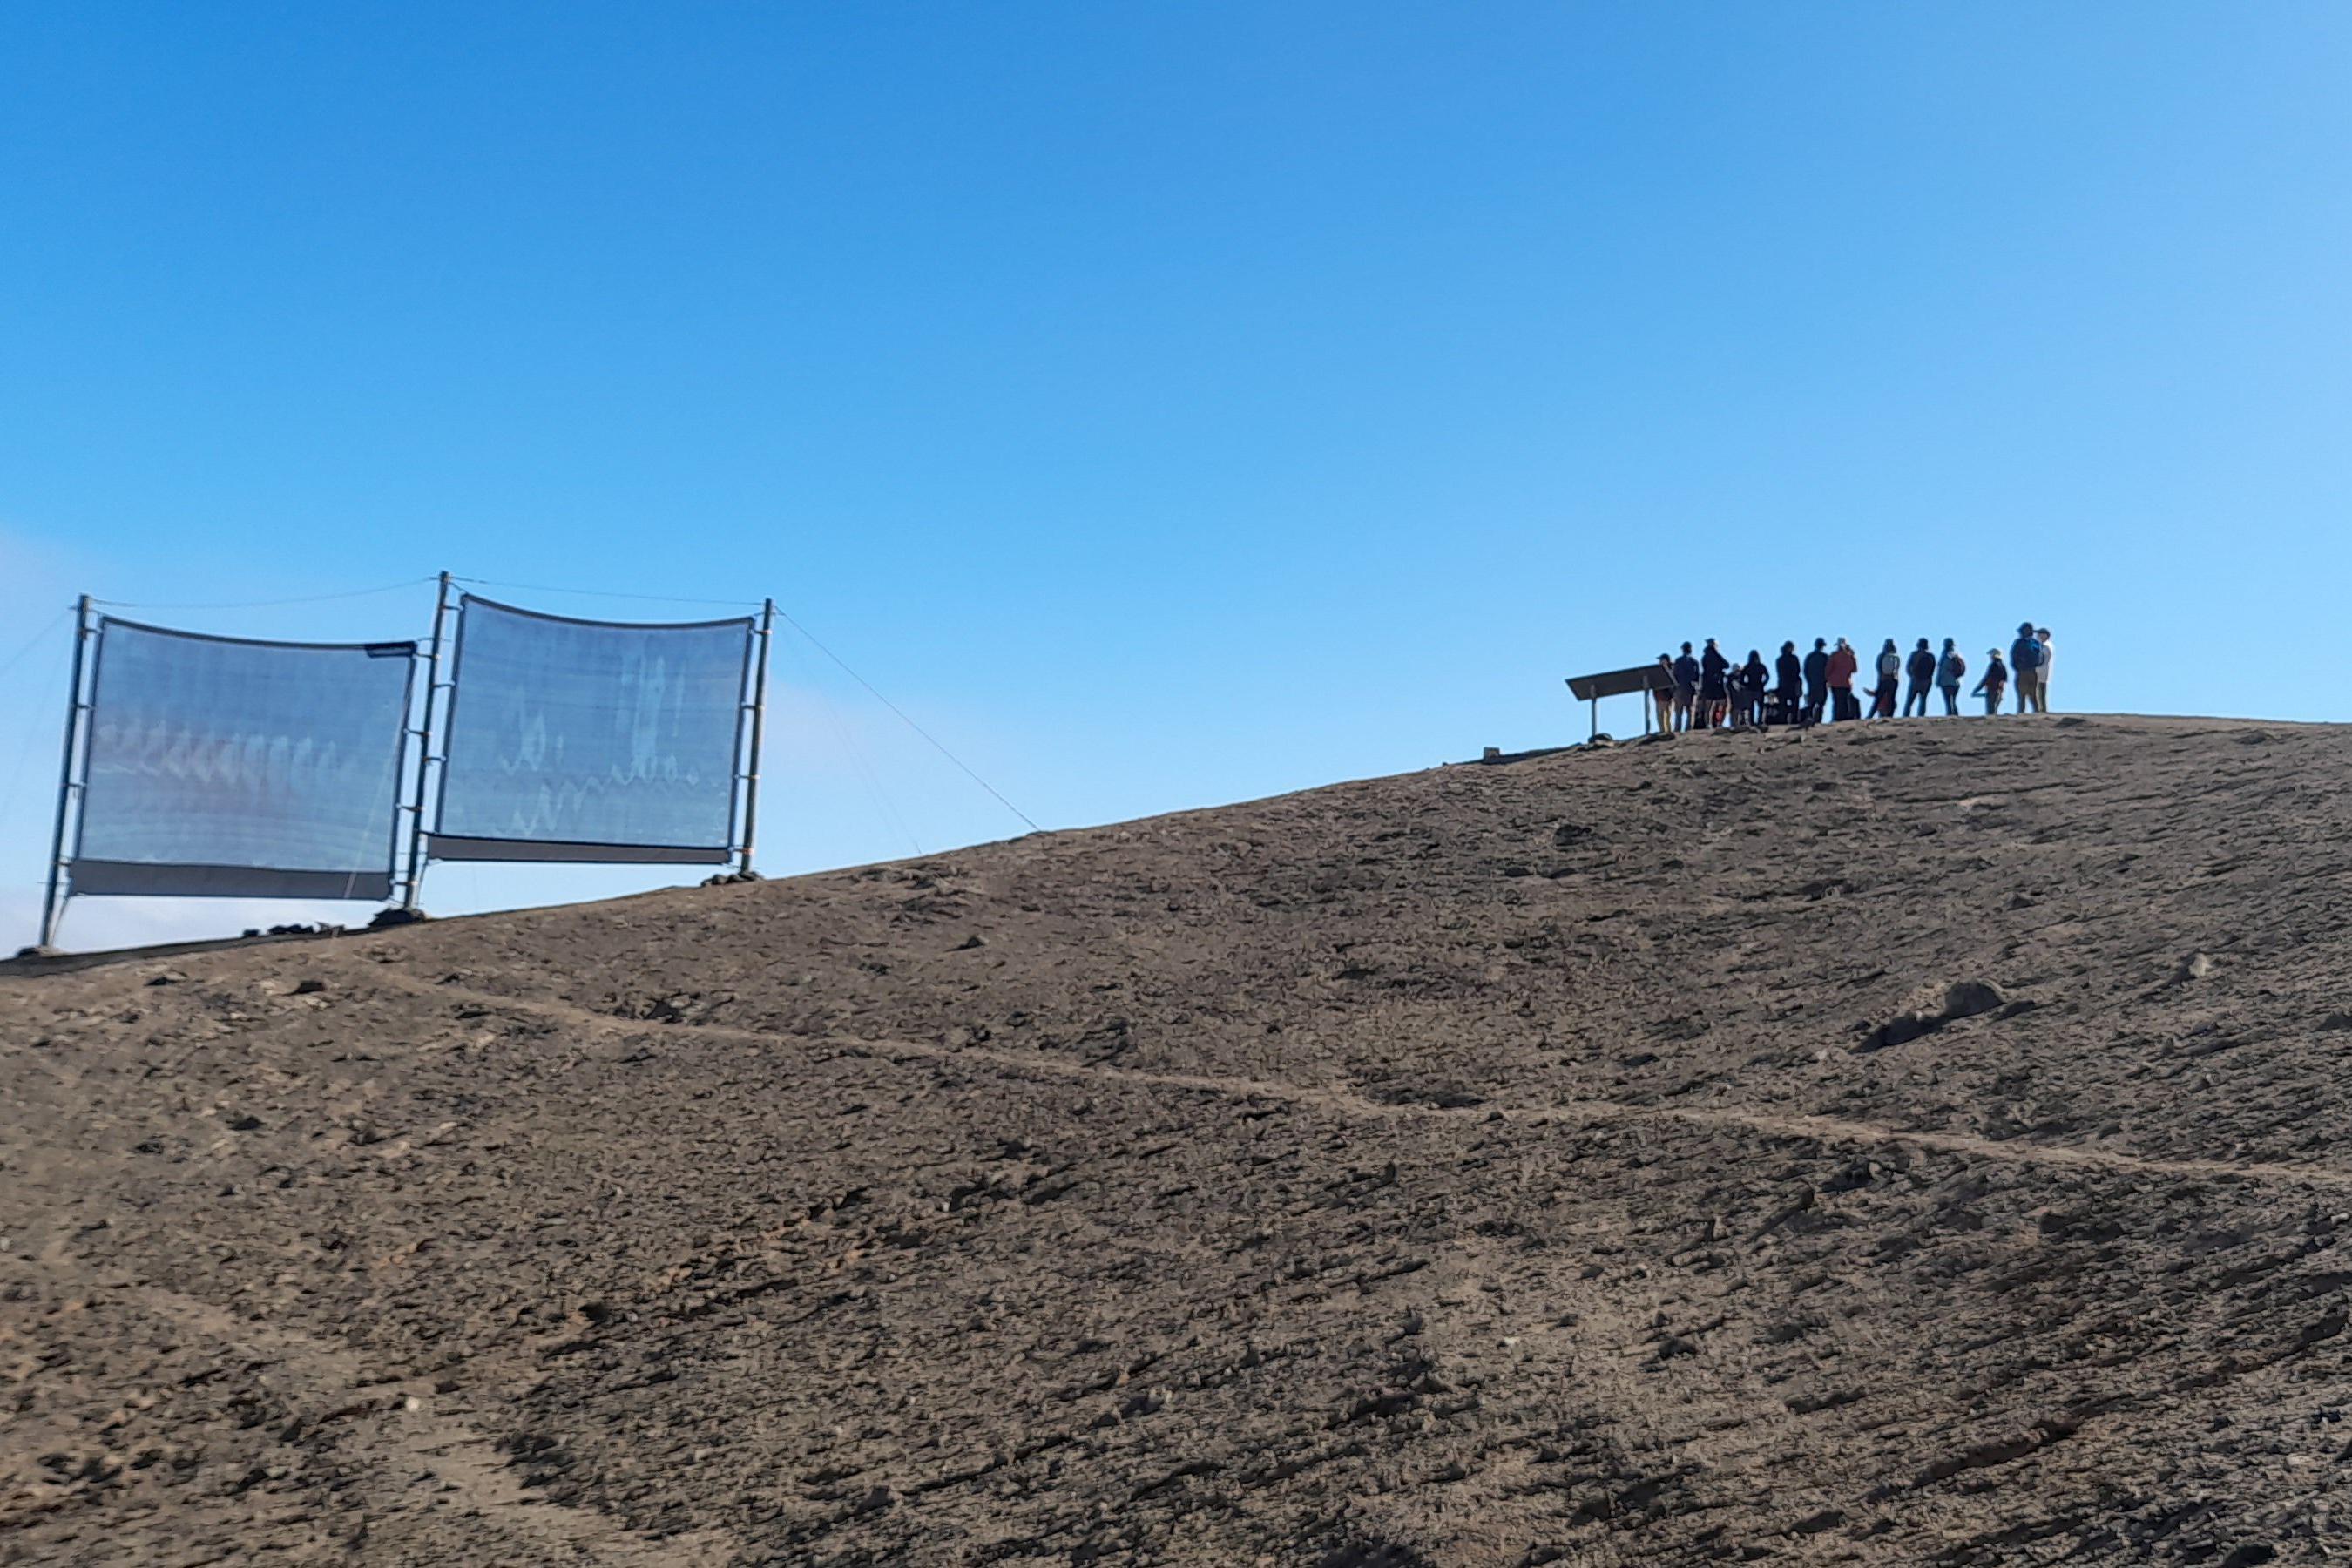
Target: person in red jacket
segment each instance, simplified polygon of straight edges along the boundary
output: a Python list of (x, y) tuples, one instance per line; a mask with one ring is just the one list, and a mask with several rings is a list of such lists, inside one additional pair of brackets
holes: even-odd
[(1860, 715), (1853, 689), (1853, 683), (1859, 666), (1858, 658), (1846, 638), (1839, 637), (1829, 659), (1826, 673), (1826, 680), (1832, 700), (1832, 720), (1836, 721), (1859, 719)]

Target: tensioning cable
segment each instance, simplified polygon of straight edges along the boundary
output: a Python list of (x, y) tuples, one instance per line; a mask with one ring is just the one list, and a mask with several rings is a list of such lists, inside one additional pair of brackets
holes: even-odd
[(777, 615), (916, 733), (934, 748), (1015, 816), (1024, 822), (1032, 831), (1044, 832), (1044, 828), (900, 709), (779, 605)]
[(260, 608), (324, 602), (373, 595), (435, 583), (438, 578), (409, 578), (373, 587), (324, 594), (247, 602), (131, 602), (92, 598), (91, 604), (109, 607), (150, 610), (209, 610)]

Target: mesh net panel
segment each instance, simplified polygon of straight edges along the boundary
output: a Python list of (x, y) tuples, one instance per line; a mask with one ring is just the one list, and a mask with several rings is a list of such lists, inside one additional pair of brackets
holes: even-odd
[(579, 621), (521, 611), (468, 595), (463, 600), (433, 854), (444, 858), (724, 860), (730, 846), (744, 682), (752, 645), (752, 620), (658, 626)]
[(389, 892), (414, 644), (327, 646), (242, 641), (181, 633), (107, 618), (100, 626), (81, 811), (71, 887), (77, 892), (383, 898)]

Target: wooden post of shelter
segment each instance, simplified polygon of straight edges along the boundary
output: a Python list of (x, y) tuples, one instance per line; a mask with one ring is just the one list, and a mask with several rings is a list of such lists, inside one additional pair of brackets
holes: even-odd
[(1589, 702), (1591, 720), (1591, 738), (1598, 737), (1598, 703), (1603, 698), (1639, 693), (1643, 696), (1644, 734), (1652, 732), (1652, 693), (1665, 687), (1672, 679), (1667, 671), (1654, 664), (1566, 679), (1574, 698)]

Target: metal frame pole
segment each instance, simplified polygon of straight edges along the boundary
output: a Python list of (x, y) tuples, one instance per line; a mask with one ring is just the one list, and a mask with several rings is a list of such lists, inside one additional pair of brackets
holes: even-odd
[(68, 710), (63, 745), (58, 805), (52, 840), (51, 858), (39, 936), (40, 947), (53, 947), (70, 889), (65, 883), (66, 855), (65, 839), (69, 808), (76, 790), (75, 768), (87, 704), (83, 700), (83, 683), (92, 600), (86, 593), (79, 597), (70, 681)]
[(429, 654), (425, 703), (418, 737), (419, 748), (414, 798), (410, 808), (412, 816), (409, 854), (404, 889), (404, 909), (415, 912), (419, 907), (422, 877), (425, 868), (425, 821), (427, 795), (427, 773), (432, 763), (434, 710), (441, 689), (440, 674), (445, 625), (453, 577), (446, 571), (439, 574), (436, 610)]
[(761, 642), (753, 679), (749, 755), (745, 778), (745, 802), (739, 871), (750, 874), (753, 868), (768, 667), (775, 610), (773, 599), (764, 600), (758, 635)]

